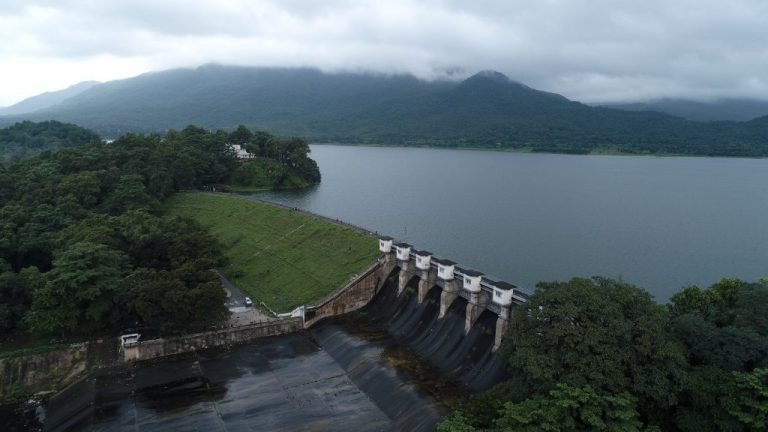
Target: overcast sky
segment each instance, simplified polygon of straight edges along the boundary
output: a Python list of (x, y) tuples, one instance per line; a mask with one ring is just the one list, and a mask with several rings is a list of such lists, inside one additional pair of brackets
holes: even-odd
[(518, 0), (374, 1), (352, 0), (122, 0), (0, 0), (0, 106), (12, 104), (26, 97), (87, 80), (103, 81), (133, 76), (148, 71), (213, 63), (280, 66), (313, 66), (328, 71), (340, 70), (409, 73), (428, 79), (448, 75), (459, 77), (484, 69), (494, 69), (536, 88), (556, 92), (584, 102), (638, 100), (665, 96), (704, 99), (729, 96), (768, 99), (768, 0)]

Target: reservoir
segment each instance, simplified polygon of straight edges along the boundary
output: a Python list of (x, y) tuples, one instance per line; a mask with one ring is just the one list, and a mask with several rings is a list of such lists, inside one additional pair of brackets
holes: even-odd
[(768, 276), (768, 159), (616, 156), (590, 156), (415, 148), (312, 145), (312, 157), (320, 164), (322, 184), (304, 191), (256, 193), (254, 197), (304, 209), (389, 235), (470, 267), (532, 290), (537, 282), (597, 275), (620, 278), (647, 289), (660, 301), (665, 301), (683, 286), (694, 284), (706, 286), (726, 276), (751, 280)]

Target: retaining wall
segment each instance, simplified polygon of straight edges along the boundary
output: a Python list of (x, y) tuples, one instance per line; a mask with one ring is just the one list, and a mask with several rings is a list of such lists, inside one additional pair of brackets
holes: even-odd
[(387, 262), (382, 259), (370, 267), (363, 273), (348, 284), (329, 295), (315, 306), (306, 307), (304, 328), (308, 328), (323, 319), (348, 313), (362, 308), (371, 301), (383, 284), (389, 273), (394, 268), (393, 264)]
[(78, 343), (58, 350), (45, 353), (12, 358), (0, 359), (0, 400), (9, 399), (27, 394), (45, 391), (53, 391), (63, 387), (74, 381), (79, 375), (85, 371), (88, 365), (88, 343)]
[(123, 361), (130, 361), (146, 360), (186, 353), (208, 348), (234, 345), (247, 342), (264, 337), (280, 335), (303, 330), (303, 320), (299, 318), (284, 318), (278, 320), (238, 327), (199, 333), (176, 337), (156, 339), (139, 342), (134, 346), (123, 349)]

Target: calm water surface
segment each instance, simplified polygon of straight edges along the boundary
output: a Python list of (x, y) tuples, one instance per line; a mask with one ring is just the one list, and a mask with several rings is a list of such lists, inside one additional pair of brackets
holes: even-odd
[(751, 280), (768, 275), (768, 160), (753, 159), (584, 156), (431, 149), (312, 145), (312, 155), (319, 164), (323, 178), (321, 185), (305, 191), (255, 194), (258, 198), (279, 202), (350, 222), (403, 240), (473, 268), (532, 289), (537, 281), (596, 275), (619, 277), (646, 288), (661, 301), (688, 284), (708, 285), (727, 275)]

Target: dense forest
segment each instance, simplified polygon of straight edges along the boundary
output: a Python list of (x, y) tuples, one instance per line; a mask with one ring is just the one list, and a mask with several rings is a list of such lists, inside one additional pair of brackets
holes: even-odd
[(46, 150), (56, 150), (99, 140), (101, 139), (96, 133), (72, 124), (66, 124), (55, 121), (49, 121), (37, 123), (28, 121), (24, 121), (0, 130), (0, 164), (7, 164)]
[[(193, 69), (181, 69), (150, 73), (127, 79), (98, 84), (52, 107), (23, 115), (26, 119), (68, 121), (89, 127), (107, 137), (115, 137), (127, 132), (159, 132), (182, 127), (190, 121), (206, 128), (233, 128), (240, 124), (286, 136), (301, 136), (314, 142), (484, 148), (566, 153), (617, 152), (635, 154), (670, 154), (768, 157), (768, 116), (745, 122), (697, 122), (657, 112), (623, 110), (589, 106), (555, 94), (533, 89), (495, 72), (481, 72), (462, 81), (424, 81), (408, 75), (379, 75), (346, 73), (328, 74), (308, 69), (256, 68), (209, 65)], [(0, 117), (0, 123), (15, 120)]]
[(649, 293), (624, 282), (604, 278), (578, 279), (565, 282), (540, 283), (524, 308), (515, 312), (503, 348), (512, 378), (484, 393), (473, 397), (438, 426), (441, 432), (504, 431), (675, 431), (698, 432), (768, 430), (768, 280), (748, 283), (735, 279), (724, 279), (708, 288), (688, 287), (673, 296), (668, 305), (655, 304)]
[(222, 264), (222, 248), (206, 230), (192, 220), (163, 216), (161, 202), (176, 191), (195, 189), (229, 181), (247, 162), (237, 160), (230, 143), (241, 142), (289, 171), (305, 173), (300, 177), (310, 182), (320, 181), (317, 166), (308, 156), (308, 145), (300, 140), (278, 138), (240, 128), (231, 134), (221, 131), (213, 133), (194, 126), (189, 126), (180, 131), (169, 131), (166, 136), (128, 134), (111, 143), (96, 141), (54, 152), (47, 151), (0, 169), (0, 339), (26, 332), (39, 335), (76, 336), (140, 326), (167, 333), (202, 329), (218, 323), (227, 315), (221, 283), (211, 269)]

